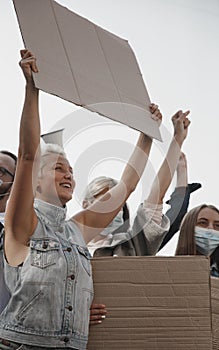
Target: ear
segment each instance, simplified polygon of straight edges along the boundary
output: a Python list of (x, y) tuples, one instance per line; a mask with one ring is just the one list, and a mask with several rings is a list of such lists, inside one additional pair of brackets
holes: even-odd
[(87, 200), (83, 200), (82, 205), (83, 209), (85, 209), (89, 206), (89, 202)]

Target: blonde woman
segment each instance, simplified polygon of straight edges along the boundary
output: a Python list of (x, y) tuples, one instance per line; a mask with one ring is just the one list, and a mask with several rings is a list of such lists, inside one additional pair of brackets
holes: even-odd
[[(65, 220), (66, 204), (72, 197), (75, 185), (72, 168), (63, 150), (58, 147), (48, 145), (41, 155), (39, 151), (40, 135), (40, 124), (38, 106), (38, 91), (33, 82), (32, 72), (38, 73), (35, 56), (29, 50), (22, 50), (20, 64), (26, 80), (26, 92), (20, 127), (19, 155), (14, 183), (6, 213), (5, 228), (5, 278), (12, 296), (7, 306), (1, 315), (0, 326), (0, 349), (47, 349), (52, 348), (85, 350), (88, 338), (89, 310), (93, 297), (92, 273), (90, 263), (90, 256), (86, 244), (108, 225), (118, 213), (131, 193), (135, 188), (146, 165), (152, 142), (150, 137), (140, 134), (136, 147), (128, 163), (125, 168), (120, 181), (102, 197), (87, 209), (75, 215), (69, 220)], [(158, 120), (162, 117), (156, 105), (152, 105), (151, 109), (154, 119)]]

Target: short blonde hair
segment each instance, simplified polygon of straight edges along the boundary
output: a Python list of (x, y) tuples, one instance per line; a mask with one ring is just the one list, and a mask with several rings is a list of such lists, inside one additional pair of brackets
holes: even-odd
[(100, 176), (92, 180), (88, 185), (85, 190), (84, 196), (84, 200), (92, 202), (99, 193), (101, 193), (101, 191), (108, 187), (109, 189), (113, 187), (118, 183), (117, 180), (113, 179), (114, 178), (104, 176)]
[(40, 148), (41, 146), (41, 156), (40, 160), (39, 177), (42, 173), (42, 168), (46, 165), (47, 161), (46, 160), (46, 156), (50, 155), (51, 154), (57, 154), (57, 156), (62, 156), (66, 158), (67, 158), (66, 154), (63, 148), (59, 145), (50, 143), (46, 144), (47, 143), (41, 143)]

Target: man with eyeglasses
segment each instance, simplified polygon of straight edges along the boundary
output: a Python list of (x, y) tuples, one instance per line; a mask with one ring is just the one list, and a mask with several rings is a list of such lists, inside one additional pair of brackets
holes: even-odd
[(8, 151), (0, 151), (0, 314), (4, 308), (9, 300), (10, 296), (9, 292), (5, 284), (3, 270), (3, 232), (4, 222), (5, 210), (7, 202), (11, 189), (13, 183), (16, 166), (17, 161), (17, 157), (12, 153)]

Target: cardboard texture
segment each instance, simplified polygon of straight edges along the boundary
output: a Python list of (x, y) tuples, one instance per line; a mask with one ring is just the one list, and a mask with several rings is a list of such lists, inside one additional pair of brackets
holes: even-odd
[(150, 100), (135, 56), (127, 41), (101, 28), (93, 23), (51, 0), (13, 0), (25, 46), (36, 54), (39, 73), (34, 75), (35, 84), (39, 89), (58, 96), (66, 100), (129, 126), (161, 141), (158, 123), (151, 119), (149, 108)]
[(213, 350), (218, 350), (219, 348), (219, 278), (217, 278), (211, 277), (211, 292), (212, 312), (212, 318), (213, 338)]
[[(142, 350), (161, 349), (212, 350), (212, 329), (209, 266), (209, 260), (205, 257), (187, 257), (122, 257), (96, 258), (92, 260), (95, 292), (94, 301), (106, 304), (108, 312), (107, 318), (99, 325), (91, 326), (88, 346), (88, 350), (106, 350), (115, 349), (122, 350), (129, 349)], [(214, 317), (214, 322), (219, 326), (218, 317), (218, 298), (219, 281), (215, 280), (213, 286), (213, 303), (217, 304), (217, 313)], [(218, 326), (214, 333), (214, 349), (218, 349)]]

